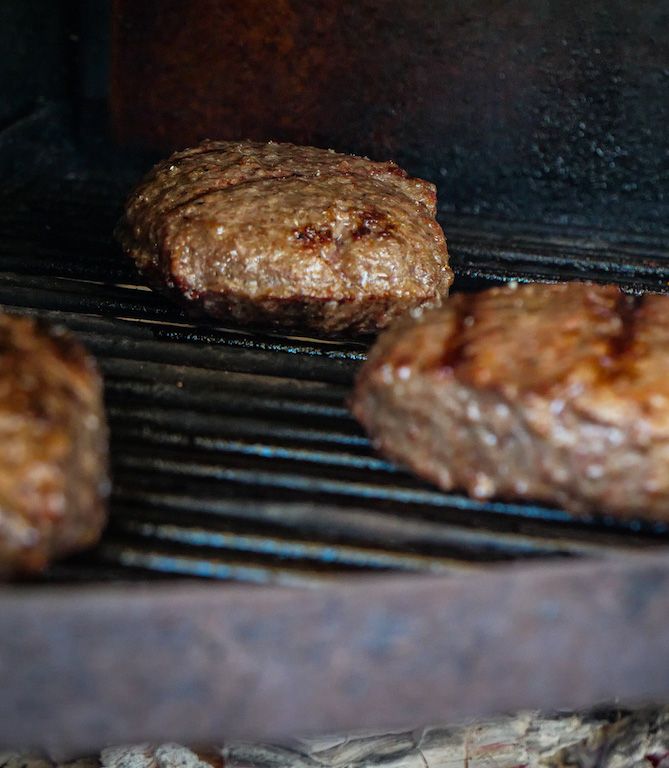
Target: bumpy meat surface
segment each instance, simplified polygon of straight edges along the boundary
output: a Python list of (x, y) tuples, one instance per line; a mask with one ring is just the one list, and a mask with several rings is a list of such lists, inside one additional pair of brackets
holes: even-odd
[(207, 141), (196, 148), (177, 153), (155, 167), (130, 197), (116, 236), (153, 287), (168, 291), (193, 309), (223, 320), (332, 334), (347, 332), (372, 332), (387, 325), (395, 316), (424, 305), (439, 306), (452, 281), (444, 235), (435, 218), (436, 196), (433, 184), (410, 177), (393, 162), (381, 163), (315, 148), (273, 143)]
[(69, 335), (58, 329), (46, 330), (30, 319), (0, 315), (0, 575), (39, 571), (53, 558), (93, 544), (98, 540), (106, 518), (105, 500), (108, 490), (107, 459), (107, 432), (103, 412), (101, 381), (93, 361)]
[(580, 513), (604, 513), (669, 520), (669, 295), (626, 296), (613, 286), (565, 283), (552, 285), (533, 284), (490, 289), (477, 294), (457, 294), (441, 309), (425, 313), (418, 322), (403, 322), (381, 336), (360, 373), (352, 401), (353, 412), (369, 432), (378, 449), (446, 490), (463, 489), (473, 496), (537, 500)]

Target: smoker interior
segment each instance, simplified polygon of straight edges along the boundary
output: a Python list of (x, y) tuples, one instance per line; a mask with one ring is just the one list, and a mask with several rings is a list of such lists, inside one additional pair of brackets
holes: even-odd
[[(606, 518), (577, 519), (559, 509), (500, 501), (481, 503), (456, 493), (440, 492), (378, 456), (346, 408), (346, 397), (370, 341), (302, 338), (247, 332), (243, 329), (195, 325), (180, 310), (144, 286), (110, 234), (129, 187), (149, 158), (110, 157), (96, 164), (62, 137), (40, 145), (59, 120), (47, 109), (6, 134), (1, 150), (19, 163), (0, 205), (0, 304), (11, 312), (35, 316), (70, 327), (96, 356), (105, 379), (113, 475), (110, 523), (98, 548), (56, 564), (36, 581), (54, 583), (189, 577), (259, 583), (316, 584), (344, 574), (390, 571), (440, 574), (481, 569), (492, 563), (536, 558), (603, 557), (669, 543), (669, 526)], [(499, 280), (589, 279), (616, 282), (629, 290), (665, 290), (669, 269), (658, 238), (544, 228), (451, 217), (442, 218), (457, 278), (456, 290), (475, 290)]]
[(106, 744), (170, 740), (204, 744), (237, 737), (265, 738), (475, 718), (525, 708), (583, 707), (594, 702), (668, 697), (668, 525), (574, 518), (561, 510), (499, 501), (485, 504), (434, 489), (377, 456), (346, 409), (346, 397), (370, 341), (307, 339), (196, 324), (143, 285), (110, 236), (129, 188), (160, 155), (206, 137), (287, 140), (396, 160), (411, 173), (435, 181), (459, 290), (473, 290), (504, 280), (590, 279), (617, 283), (629, 291), (667, 291), (669, 51), (660, 31), (666, 28), (667, 4), (567, 4), (478, 0), (467, 4), (390, 0), (254, 3), (243, 0), (64, 0), (6, 0), (0, 12), (0, 267), (0, 307), (69, 326), (97, 357), (105, 380), (113, 475), (110, 523), (98, 548), (57, 563), (47, 573), (0, 589), (4, 624), (11, 628), (0, 641), (0, 742), (4, 748), (40, 743), (65, 756), (88, 754)]

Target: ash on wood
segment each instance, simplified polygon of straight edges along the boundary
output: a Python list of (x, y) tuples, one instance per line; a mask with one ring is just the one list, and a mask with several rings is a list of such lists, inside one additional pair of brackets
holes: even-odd
[(223, 745), (193, 748), (174, 743), (130, 745), (106, 748), (98, 755), (73, 761), (57, 762), (38, 754), (0, 753), (0, 768), (224, 768), (372, 768), (380, 766), (387, 768), (665, 768), (669, 763), (669, 707), (649, 707), (632, 710), (601, 707), (587, 712), (543, 714), (536, 712), (523, 712), (516, 715), (449, 726), (445, 725), (406, 731), (355, 733), (313, 738), (296, 738), (282, 743), (230, 742)]

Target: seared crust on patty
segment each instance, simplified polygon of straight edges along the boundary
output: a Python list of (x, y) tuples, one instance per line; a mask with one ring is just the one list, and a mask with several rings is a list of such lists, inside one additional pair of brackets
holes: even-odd
[(101, 380), (92, 359), (70, 335), (61, 330), (43, 328), (28, 318), (0, 315), (0, 575), (42, 570), (52, 558), (95, 544), (106, 521), (106, 497), (108, 492), (107, 431), (103, 410)]
[(614, 287), (575, 283), (496, 288), (476, 294), (453, 296), (443, 308), (427, 313), (416, 323), (402, 323), (381, 336), (360, 373), (352, 402), (353, 411), (380, 450), (447, 490), (461, 489), (478, 498), (498, 497), (537, 500), (581, 513), (599, 512), (669, 521), (669, 296), (653, 295), (630, 297)]
[(319, 149), (288, 144), (211, 141), (177, 154), (155, 167), (130, 198), (116, 233), (123, 247), (155, 288), (171, 291), (191, 307), (218, 319), (324, 333), (371, 332), (387, 325), (396, 316), (416, 307), (440, 305), (453, 279), (443, 233), (435, 219), (436, 197), (433, 184), (410, 177), (393, 162), (380, 163)]

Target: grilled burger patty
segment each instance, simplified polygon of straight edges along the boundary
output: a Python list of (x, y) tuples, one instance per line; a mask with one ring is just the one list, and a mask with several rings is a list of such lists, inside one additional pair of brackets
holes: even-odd
[(377, 162), (320, 149), (273, 143), (207, 141), (195, 148), (177, 153), (155, 167), (130, 197), (116, 233), (122, 245), (154, 288), (170, 291), (195, 309), (223, 320), (327, 333), (372, 332), (387, 325), (394, 317), (416, 307), (441, 304), (452, 281), (444, 235), (435, 219), (436, 196), (433, 184), (410, 177), (393, 162)]
[(378, 449), (446, 490), (460, 488), (477, 498), (499, 497), (540, 500), (578, 513), (601, 512), (669, 520), (669, 296), (626, 296), (613, 286), (562, 284), (496, 288), (472, 295), (456, 295), (441, 309), (426, 313), (417, 323), (404, 322), (381, 336), (360, 373), (352, 401), (353, 413), (369, 432)]
[(103, 411), (101, 379), (92, 360), (70, 336), (59, 330), (46, 330), (30, 319), (0, 315), (0, 574), (38, 571), (45, 567), (50, 559), (90, 545), (97, 541), (105, 521), (105, 498), (108, 491), (107, 462), (107, 433)]

